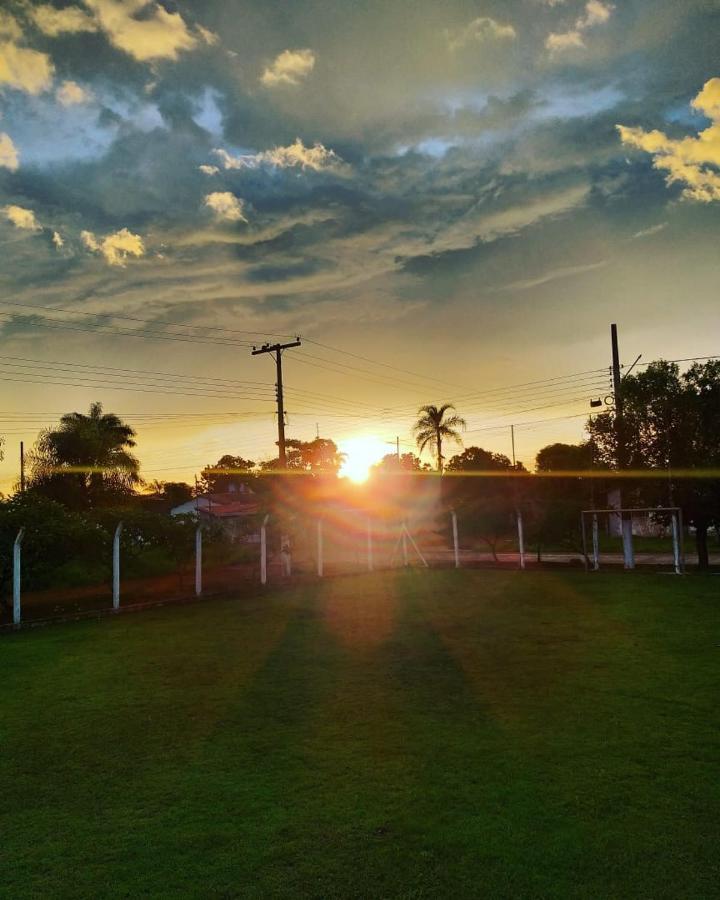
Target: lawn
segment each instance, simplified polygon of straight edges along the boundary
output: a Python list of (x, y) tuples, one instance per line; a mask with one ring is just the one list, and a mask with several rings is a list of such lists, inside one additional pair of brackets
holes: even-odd
[(717, 897), (720, 872), (720, 579), (648, 575), (475, 571), (393, 572), (344, 578), (269, 593), (27, 631), (0, 637), (2, 774), (0, 895), (10, 897), (564, 897)]

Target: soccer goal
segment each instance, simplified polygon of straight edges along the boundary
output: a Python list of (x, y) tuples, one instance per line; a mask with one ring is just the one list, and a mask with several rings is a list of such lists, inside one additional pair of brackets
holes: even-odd
[(678, 507), (656, 507), (652, 508), (616, 508), (583, 510), (581, 514), (582, 541), (586, 570), (599, 571), (601, 559), (601, 544), (604, 539), (615, 537), (622, 540), (623, 565), (626, 570), (636, 568), (635, 539), (653, 541), (655, 545), (649, 553), (651, 562), (663, 563), (665, 554), (662, 549), (658, 550), (657, 546), (662, 540), (672, 538), (672, 565), (676, 574), (684, 574), (685, 568), (682, 510)]

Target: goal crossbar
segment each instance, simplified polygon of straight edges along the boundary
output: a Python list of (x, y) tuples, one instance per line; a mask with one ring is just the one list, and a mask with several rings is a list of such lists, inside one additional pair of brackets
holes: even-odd
[[(676, 574), (683, 574), (685, 570), (685, 559), (683, 539), (683, 517), (681, 508), (675, 506), (669, 507), (629, 507), (581, 510), (581, 525), (583, 554), (586, 571), (590, 569), (588, 550), (586, 522), (586, 516), (592, 516), (592, 570), (597, 571), (600, 567), (598, 515), (617, 515), (623, 522), (623, 527), (628, 516), (639, 515), (649, 516), (657, 514), (670, 516), (672, 531), (673, 553), (673, 566)], [(634, 554), (632, 550), (632, 530), (631, 525), (627, 530), (627, 535), (630, 545), (630, 559), (625, 555), (625, 568), (635, 568)]]

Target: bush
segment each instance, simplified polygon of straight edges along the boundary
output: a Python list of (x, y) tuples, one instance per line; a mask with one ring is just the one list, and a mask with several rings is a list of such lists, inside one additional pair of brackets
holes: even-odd
[(22, 584), (25, 589), (40, 589), (58, 584), (58, 572), (61, 578), (70, 578), (74, 575), (83, 579), (95, 579), (104, 560), (110, 561), (111, 540), (107, 530), (98, 523), (92, 522), (51, 500), (35, 495), (18, 495), (8, 500), (0, 501), (0, 590), (5, 597), (9, 594), (12, 582), (13, 544), (20, 527), (26, 528), (22, 546)]

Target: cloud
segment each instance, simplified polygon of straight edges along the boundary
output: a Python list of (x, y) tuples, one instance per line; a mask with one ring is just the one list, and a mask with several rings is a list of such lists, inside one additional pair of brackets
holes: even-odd
[(0, 168), (6, 168), (12, 171), (16, 171), (19, 166), (19, 156), (16, 148), (10, 136), (6, 133), (0, 132)]
[(54, 246), (59, 250), (64, 246), (65, 242), (64, 240), (58, 231), (53, 231), (51, 240)]
[(56, 37), (61, 34), (70, 33), (93, 32), (97, 31), (97, 24), (89, 13), (72, 5), (61, 10), (46, 4), (42, 4), (29, 10), (32, 20), (41, 32), (50, 37)]
[(3, 213), (9, 222), (10, 222), (17, 228), (22, 230), (41, 231), (41, 226), (32, 210), (15, 205), (7, 205), (2, 208)]
[(311, 147), (305, 146), (300, 138), (296, 138), (295, 142), (287, 146), (277, 146), (269, 150), (249, 155), (234, 157), (223, 149), (216, 149), (212, 151), (221, 161), (225, 169), (232, 169), (255, 168), (264, 165), (280, 168), (297, 167), (319, 171), (339, 169), (345, 165), (336, 153), (317, 142)]
[(670, 224), (666, 221), (638, 231), (632, 235), (631, 239), (640, 239), (652, 236), (660, 232), (666, 228)]
[(552, 55), (571, 49), (580, 49), (585, 47), (584, 34), (587, 30), (601, 24), (605, 24), (609, 19), (614, 9), (613, 5), (602, 0), (587, 0), (583, 14), (577, 18), (573, 28), (567, 31), (550, 33), (546, 38), (545, 45)]
[(512, 25), (499, 23), (494, 19), (487, 17), (478, 17), (462, 29), (444, 30), (449, 49), (453, 51), (459, 50), (471, 44), (481, 44), (494, 41), (514, 40), (517, 36), (516, 30)]
[(581, 34), (578, 30), (571, 30), (571, 31), (560, 33), (551, 33), (547, 36), (545, 44), (546, 48), (553, 54), (574, 48), (584, 48), (585, 44)]
[(272, 88), (282, 85), (296, 86), (312, 72), (316, 60), (315, 55), (311, 49), (301, 49), (299, 50), (285, 50), (278, 55), (271, 65), (265, 68), (260, 78), (261, 83), (266, 87)]
[(33, 94), (38, 94), (47, 89), (51, 84), (54, 68), (48, 55), (35, 50), (20, 46), (16, 42), (20, 34), (17, 24), (13, 18), (4, 14), (0, 21), (0, 87), (4, 85)]
[(213, 213), (218, 220), (230, 222), (247, 221), (243, 213), (245, 203), (230, 192), (214, 192), (205, 196), (204, 203)]
[(209, 46), (213, 46), (219, 42), (219, 35), (206, 28), (198, 24), (195, 27), (201, 39)]
[(623, 144), (652, 154), (654, 167), (665, 172), (666, 184), (684, 184), (683, 197), (704, 202), (720, 201), (720, 174), (717, 170), (720, 165), (720, 78), (715, 77), (707, 81), (702, 89), (691, 102), (692, 107), (703, 114), (711, 121), (711, 125), (698, 133), (697, 137), (687, 137), (674, 140), (658, 130), (646, 131), (640, 127), (616, 126)]
[(66, 107), (86, 103), (92, 99), (92, 94), (76, 82), (71, 80), (66, 80), (56, 89), (56, 97), (59, 103)]
[(205, 164), (198, 166), (199, 171), (206, 175), (211, 176), (218, 174), (220, 170), (217, 166), (213, 165), (208, 165)]
[(22, 31), (16, 19), (10, 14), (6, 12), (0, 11), (0, 38), (4, 38), (13, 41), (19, 40), (22, 36)]
[(168, 12), (160, 3), (143, 0), (85, 0), (85, 4), (93, 13), (98, 24), (113, 45), (142, 63), (162, 59), (176, 59), (181, 51), (190, 50), (196, 46), (197, 40), (190, 31), (180, 14)]
[(585, 9), (585, 15), (578, 20), (576, 27), (582, 31), (599, 24), (603, 24), (608, 21), (614, 7), (611, 4), (602, 2), (602, 0), (588, 0)]
[(607, 266), (610, 260), (602, 260), (595, 262), (570, 266), (562, 266), (548, 271), (540, 275), (530, 278), (517, 280), (491, 289), (491, 292), (518, 292), (532, 289), (546, 284), (555, 281), (569, 278)]
[(93, 232), (85, 230), (81, 232), (80, 238), (85, 247), (92, 252), (99, 252), (109, 265), (124, 267), (129, 256), (140, 258), (145, 254), (145, 248), (141, 236), (131, 233), (127, 228), (123, 228), (118, 231), (98, 240)]

